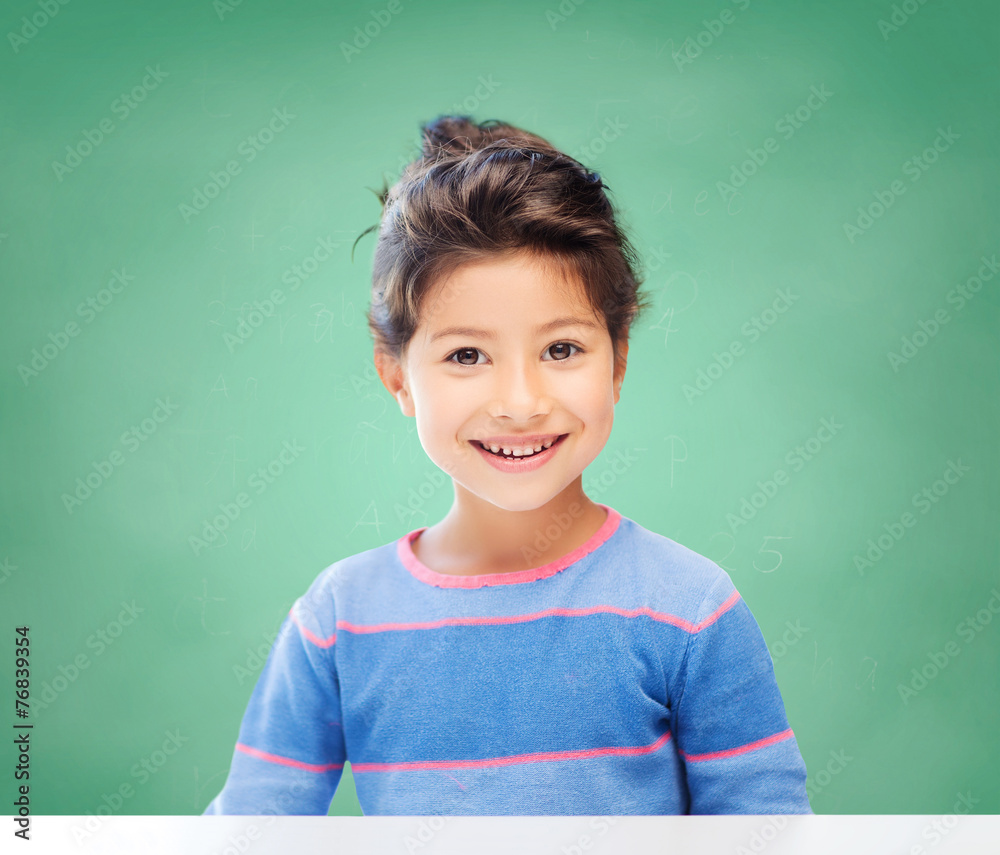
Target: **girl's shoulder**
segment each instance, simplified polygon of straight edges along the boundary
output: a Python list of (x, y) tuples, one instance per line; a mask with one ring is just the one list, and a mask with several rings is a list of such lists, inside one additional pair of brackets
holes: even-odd
[(363, 591), (369, 596), (377, 591), (381, 585), (387, 584), (396, 573), (399, 538), (392, 541), (339, 559), (326, 567), (316, 575), (305, 595), (319, 601), (329, 597), (342, 598), (349, 596), (354, 592)]
[(627, 517), (622, 516), (620, 535), (607, 557), (617, 568), (615, 572), (627, 574), (628, 584), (647, 598), (649, 606), (654, 609), (679, 610), (690, 620), (697, 621), (705, 609), (711, 611), (733, 596), (735, 586), (729, 574), (713, 560), (667, 536), (647, 528)]

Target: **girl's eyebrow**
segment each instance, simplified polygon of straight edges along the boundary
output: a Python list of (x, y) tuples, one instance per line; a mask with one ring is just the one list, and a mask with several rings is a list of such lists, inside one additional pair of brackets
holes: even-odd
[[(494, 340), (498, 337), (495, 331), (461, 326), (451, 326), (438, 331), (431, 336), (430, 343), (438, 339), (449, 336), (458, 336)], [(536, 334), (542, 334), (565, 327), (576, 326), (592, 329), (599, 329), (600, 325), (591, 319), (568, 316), (566, 317), (558, 318), (536, 327)]]

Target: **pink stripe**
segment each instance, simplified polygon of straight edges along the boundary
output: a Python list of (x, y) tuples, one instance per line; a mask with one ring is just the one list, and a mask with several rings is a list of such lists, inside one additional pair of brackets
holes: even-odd
[(794, 735), (791, 729), (787, 730), (751, 743), (738, 747), (721, 751), (697, 755), (690, 755), (681, 751), (682, 756), (688, 761), (697, 762), (720, 759), (744, 754), (793, 737)]
[(629, 617), (644, 615), (656, 620), (674, 625), (693, 634), (714, 622), (740, 598), (736, 590), (711, 616), (696, 625), (678, 616), (654, 611), (644, 606), (629, 610), (609, 605), (599, 605), (587, 608), (554, 608), (523, 615), (445, 618), (434, 621), (404, 623), (398, 622), (369, 625), (361, 625), (342, 620), (337, 622), (337, 629), (359, 634), (383, 632), (440, 628), (444, 626), (505, 625), (531, 621), (551, 616), (583, 616), (601, 613), (609, 613)]
[(596, 532), (583, 544), (561, 558), (537, 568), (505, 573), (466, 576), (438, 573), (423, 565), (413, 552), (412, 543), (427, 527), (415, 529), (397, 540), (397, 553), (404, 566), (418, 580), (437, 587), (454, 588), (477, 588), (494, 585), (523, 583), (547, 578), (564, 569), (598, 548), (615, 532), (622, 518), (619, 512), (601, 503), (594, 503), (608, 511), (606, 519)]
[(635, 756), (653, 753), (663, 746), (670, 738), (669, 730), (651, 745), (635, 747), (615, 747), (577, 750), (571, 751), (537, 753), (477, 760), (435, 761), (423, 761), (388, 763), (365, 763), (351, 764), (352, 772), (415, 771), (472, 768), (488, 768), (525, 763), (552, 762), (572, 760), (591, 759), (604, 756)]
[(289, 610), (289, 615), (294, 623), (301, 631), (305, 638), (315, 645), (322, 648), (328, 648), (334, 644), (336, 639), (336, 634), (332, 635), (326, 639), (322, 639), (317, 636), (299, 622), (294, 613), (294, 606)]
[(697, 632), (718, 620), (724, 613), (734, 606), (736, 602), (740, 599), (740, 594), (735, 588), (728, 598), (710, 615), (695, 626), (691, 631)]
[(322, 765), (310, 764), (259, 750), (238, 742), (236, 746), (237, 750), (256, 758), (277, 764), (312, 772), (321, 773), (342, 768), (344, 764), (326, 764)]

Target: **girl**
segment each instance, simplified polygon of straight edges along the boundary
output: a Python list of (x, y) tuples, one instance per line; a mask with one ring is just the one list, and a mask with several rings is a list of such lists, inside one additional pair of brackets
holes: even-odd
[(406, 416), (414, 417), (423, 449), (454, 483), (454, 502), (444, 520), (329, 566), (290, 610), (246, 710), (227, 783), (206, 813), (325, 814), (348, 761), (365, 814), (547, 814), (810, 813), (804, 763), (786, 715), (762, 633), (727, 573), (712, 562), (585, 496), (581, 474), (607, 443), (625, 372), (629, 327), (647, 305), (635, 271), (637, 261), (598, 176), (536, 135), (496, 121), (475, 124), (469, 117), (443, 117), (423, 126), (423, 153), (381, 197), (383, 205), (368, 318), (379, 376)]

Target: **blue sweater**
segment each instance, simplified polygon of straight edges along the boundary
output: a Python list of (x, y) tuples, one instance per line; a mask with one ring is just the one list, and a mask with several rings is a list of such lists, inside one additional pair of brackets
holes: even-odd
[(728, 574), (711, 561), (602, 505), (609, 512), (604, 524), (585, 544), (557, 561), (523, 572), (474, 576), (443, 575), (418, 561), (410, 544), (424, 529), (415, 529), (395, 541), (338, 561), (321, 573), (289, 612), (245, 711), (227, 782), (205, 813), (326, 815), (346, 762), (350, 762), (360, 807), (367, 815), (613, 815), (810, 813), (804, 762), (788, 722), (763, 634)]

